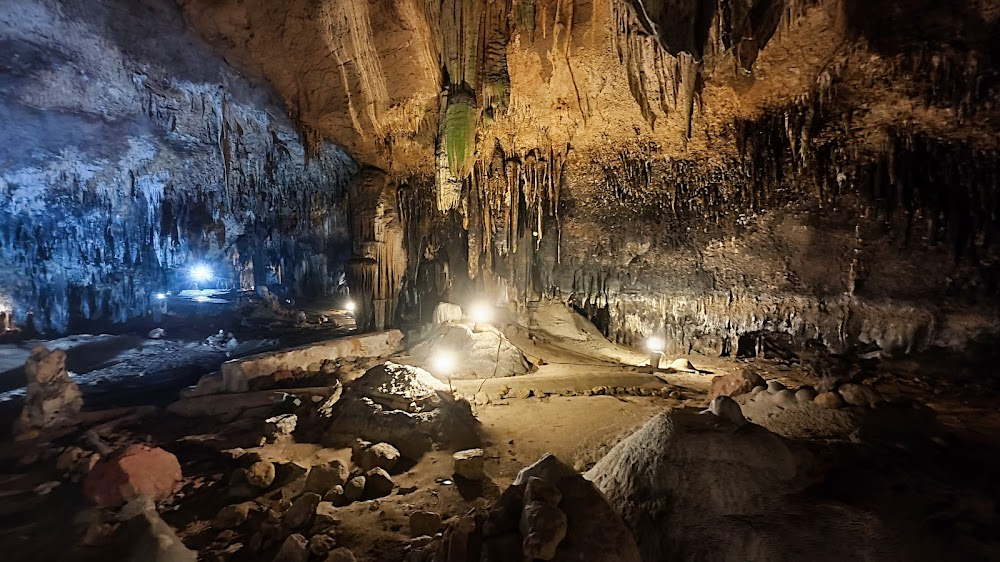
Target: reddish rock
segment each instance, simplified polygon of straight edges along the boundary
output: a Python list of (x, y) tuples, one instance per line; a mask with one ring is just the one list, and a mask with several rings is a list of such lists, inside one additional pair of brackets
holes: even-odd
[(840, 395), (836, 392), (824, 392), (817, 395), (814, 400), (814, 404), (820, 407), (830, 409), (836, 409), (841, 407), (844, 403)]
[(157, 502), (167, 499), (176, 491), (183, 476), (177, 457), (163, 449), (137, 444), (128, 447), (119, 453), (108, 457), (98, 462), (89, 473), (84, 484), (84, 492), (87, 497), (101, 507), (116, 507), (138, 496), (145, 496)]
[(741, 370), (737, 372), (713, 377), (707, 399), (709, 403), (718, 396), (728, 396), (732, 397), (747, 393), (757, 386), (766, 386), (766, 383), (763, 378), (752, 372), (745, 370)]
[(874, 408), (884, 401), (882, 395), (875, 389), (867, 385), (849, 383), (839, 387), (838, 392), (847, 404), (861, 407)]

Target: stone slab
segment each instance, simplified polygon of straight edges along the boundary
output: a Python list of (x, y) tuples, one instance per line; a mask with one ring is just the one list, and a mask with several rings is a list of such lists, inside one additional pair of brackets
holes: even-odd
[(378, 357), (387, 356), (401, 349), (403, 335), (398, 329), (338, 338), (284, 350), (259, 354), (229, 361), (222, 364), (223, 387), (226, 392), (244, 392), (248, 387), (248, 381), (256, 378), (269, 376), (276, 371), (300, 368), (305, 369), (311, 364), (343, 357)]

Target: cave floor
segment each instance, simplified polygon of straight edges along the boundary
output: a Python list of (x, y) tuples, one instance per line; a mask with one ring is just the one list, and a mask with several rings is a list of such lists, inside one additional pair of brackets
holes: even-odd
[[(703, 411), (711, 377), (748, 367), (791, 388), (816, 382), (811, 373), (799, 364), (762, 359), (738, 360), (688, 355), (697, 372), (655, 372), (644, 364), (648, 356), (602, 340), (588, 327), (548, 324), (509, 330), (510, 339), (540, 366), (531, 374), (509, 378), (450, 381), (455, 390), (469, 398), (481, 427), (487, 477), (481, 482), (455, 481), (450, 452), (434, 451), (395, 472), (396, 491), (390, 496), (337, 508), (337, 544), (349, 547), (361, 561), (403, 560), (408, 546), (408, 514), (418, 510), (438, 512), (447, 520), (494, 501), (522, 467), (550, 452), (580, 471), (588, 469), (618, 442), (667, 407)], [(971, 385), (963, 377), (981, 367), (958, 368), (952, 363), (908, 359), (882, 362), (869, 380), (892, 400), (904, 398), (927, 407), (894, 406), (868, 411), (850, 408), (828, 415), (817, 410), (795, 414), (743, 405), (749, 419), (813, 451), (828, 476), (808, 493), (875, 512), (898, 536), (900, 560), (940, 560), (961, 553), (970, 559), (1000, 559), (997, 528), (1000, 485), (994, 477), (1000, 467), (1000, 414), (991, 406), (999, 394), (988, 376)], [(100, 514), (84, 500), (80, 484), (66, 481), (53, 465), (62, 446), (81, 441), (79, 435), (66, 435), (47, 444), (0, 445), (3, 473), (0, 477), (0, 544), (10, 560), (114, 560), (113, 547), (83, 536)], [(185, 473), (183, 489), (161, 509), (163, 518), (206, 560), (273, 560), (277, 546), (253, 554), (247, 546), (251, 536), (214, 530), (209, 523), (221, 507), (239, 500), (229, 497), (227, 479), (233, 461), (200, 441), (221, 429), (202, 420), (182, 419), (161, 410), (118, 422), (110, 433), (119, 443), (148, 442), (177, 454)], [(101, 407), (163, 404), (163, 394), (175, 395), (189, 380), (170, 376), (155, 396), (129, 387), (146, 381), (108, 377), (102, 384)], [(324, 448), (312, 443), (283, 443), (248, 449), (266, 459), (307, 468), (336, 458), (349, 460), (350, 449)], [(176, 353), (188, 343), (159, 340), (134, 357), (113, 361), (106, 368), (171, 356), (194, 372), (203, 359)], [(267, 495), (294, 495), (301, 482)], [(226, 355), (207, 355), (202, 372)], [(112, 337), (109, 348), (121, 343)], [(60, 483), (46, 491), (46, 483)]]

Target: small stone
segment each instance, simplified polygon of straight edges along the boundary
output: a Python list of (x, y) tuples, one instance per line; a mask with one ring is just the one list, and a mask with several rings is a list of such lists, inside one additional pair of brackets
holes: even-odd
[(760, 385), (753, 387), (753, 388), (749, 393), (749, 394), (751, 398), (755, 398), (757, 396), (762, 392), (766, 392), (767, 388), (765, 387), (767, 386)]
[(788, 409), (798, 406), (798, 402), (793, 391), (786, 389), (781, 390), (773, 395), (773, 403), (781, 408)]
[(311, 537), (308, 542), (308, 549), (313, 555), (321, 558), (326, 557), (336, 546), (336, 541), (334, 537), (328, 534), (318, 534)]
[(150, 339), (161, 339), (165, 337), (165, 329), (157, 327), (153, 329), (148, 332), (147, 337)]
[(254, 502), (243, 502), (243, 503), (226, 506), (220, 510), (212, 522), (212, 526), (219, 529), (231, 529), (243, 524), (248, 518), (250, 513), (256, 505)]
[(565, 538), (568, 526), (567, 516), (560, 509), (550, 504), (542, 502), (530, 502), (524, 506), (519, 526), (523, 540), (523, 554), (528, 559), (552, 560), (555, 556), (559, 543)]
[(801, 388), (795, 392), (795, 397), (798, 402), (802, 404), (808, 403), (814, 401), (817, 395), (813, 389), (809, 388)]
[(329, 502), (336, 506), (342, 506), (347, 504), (344, 490), (344, 486), (337, 485), (333, 487), (325, 494), (323, 498), (325, 502)]
[(65, 473), (72, 470), (80, 458), (85, 455), (85, 451), (79, 447), (74, 446), (63, 450), (57, 458), (56, 465), (57, 470), (61, 473)]
[(713, 399), (709, 407), (710, 412), (720, 418), (740, 426), (746, 425), (748, 422), (744, 416), (738, 403), (729, 396), (722, 395)]
[(292, 534), (287, 537), (273, 560), (275, 562), (307, 562), (309, 557), (308, 543), (304, 536), (300, 534)]
[(314, 517), (321, 498), (318, 494), (307, 492), (301, 495), (293, 501), (291, 506), (284, 515), (283, 522), (285, 528), (291, 529), (295, 529), (307, 526), (311, 524)]
[(356, 562), (356, 559), (352, 551), (343, 547), (332, 550), (324, 562)]
[(274, 464), (268, 461), (258, 461), (248, 468), (246, 474), (246, 481), (253, 486), (260, 488), (267, 488), (272, 484), (275, 478), (276, 472)]
[(453, 454), (454, 465), (454, 474), (468, 480), (479, 480), (483, 478), (484, 460), (484, 450), (477, 448), (460, 451)]
[(401, 457), (400, 452), (393, 445), (383, 442), (368, 446), (356, 447), (352, 455), (352, 460), (364, 473), (376, 467), (391, 471), (396, 465)]
[(688, 360), (684, 358), (677, 358), (667, 365), (665, 369), (670, 369), (680, 371), (694, 371), (696, 370), (692, 363)]
[(843, 404), (843, 400), (837, 392), (825, 392), (818, 394), (814, 400), (814, 404), (820, 407), (831, 409), (840, 408)]
[(386, 496), (390, 494), (394, 488), (394, 484), (389, 474), (383, 468), (373, 468), (365, 474), (365, 493), (370, 498), (378, 498)]
[(870, 408), (875, 408), (885, 400), (880, 393), (869, 385), (849, 383), (839, 386), (838, 391), (846, 404), (854, 406)]
[(529, 477), (525, 490), (524, 501), (525, 504), (536, 501), (540, 501), (557, 507), (562, 498), (562, 493), (555, 485), (540, 478), (536, 477)]
[(310, 468), (306, 480), (304, 490), (308, 492), (313, 492), (322, 495), (326, 494), (336, 486), (340, 486), (345, 485), (349, 477), (349, 469), (341, 460), (334, 460), (324, 465), (317, 465)]
[(443, 302), (436, 305), (433, 315), (433, 320), (435, 324), (448, 323), (454, 323), (461, 322), (464, 316), (462, 308), (459, 305)]
[(363, 495), (366, 484), (366, 478), (363, 476), (357, 476), (348, 481), (348, 482), (344, 487), (344, 496), (348, 502), (360, 500)]
[(473, 404), (481, 406), (489, 404), (490, 400), (486, 392), (479, 391), (475, 395), (473, 400)]
[(327, 501), (323, 501), (318, 504), (315, 515), (314, 524), (322, 525), (326, 527), (339, 524), (341, 520), (336, 514), (336, 507), (334, 503)]
[(767, 391), (771, 394), (776, 394), (781, 391), (786, 389), (785, 385), (777, 381), (771, 381), (767, 383)]
[(411, 536), (417, 537), (425, 535), (432, 536), (438, 532), (442, 524), (442, 519), (440, 514), (434, 512), (416, 511), (410, 515), (409, 524)]
[(266, 426), (264, 433), (264, 437), (267, 442), (274, 442), (278, 440), (286, 439), (290, 437), (296, 428), (298, 419), (295, 414), (284, 414), (272, 417), (265, 420)]

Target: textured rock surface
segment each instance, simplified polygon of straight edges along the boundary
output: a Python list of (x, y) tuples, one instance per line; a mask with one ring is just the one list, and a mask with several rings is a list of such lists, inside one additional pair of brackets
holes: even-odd
[(732, 426), (713, 423), (712, 417), (667, 411), (650, 420), (645, 426), (610, 450), (585, 476), (594, 482), (633, 532), (644, 560), (685, 559), (720, 560), (744, 559), (795, 560), (805, 551), (818, 560), (836, 560), (855, 557), (890, 558), (891, 546), (881, 530), (881, 523), (867, 513), (817, 501), (797, 499), (796, 494), (811, 483), (807, 475), (811, 459), (776, 435), (752, 424), (734, 432)]

